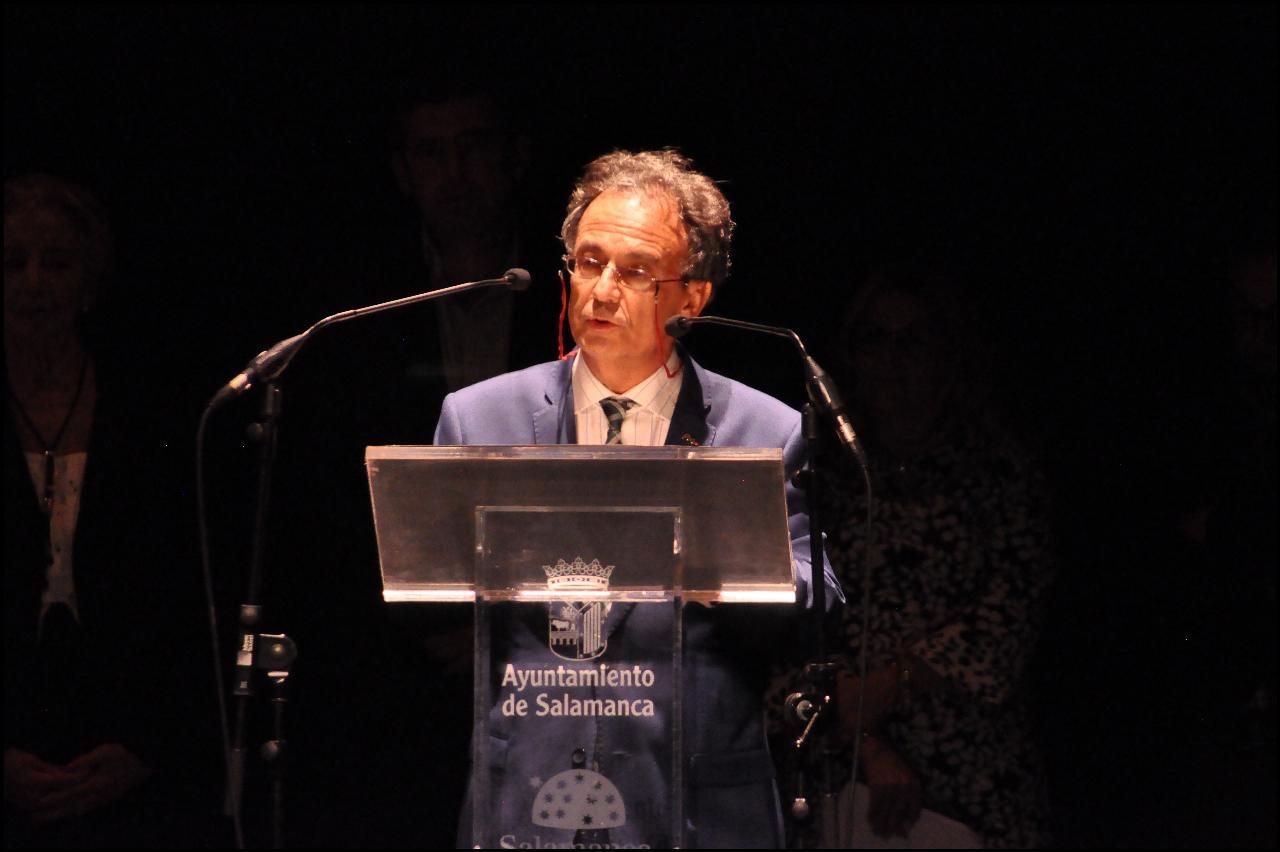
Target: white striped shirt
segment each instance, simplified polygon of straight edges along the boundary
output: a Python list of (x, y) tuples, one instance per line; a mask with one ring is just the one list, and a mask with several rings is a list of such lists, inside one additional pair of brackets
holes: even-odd
[(661, 366), (637, 385), (619, 394), (612, 392), (593, 375), (580, 353), (573, 359), (572, 386), (578, 444), (605, 444), (608, 432), (608, 421), (599, 400), (616, 395), (630, 399), (637, 404), (626, 412), (621, 428), (621, 444), (636, 446), (659, 446), (665, 443), (684, 374), (683, 368), (669, 378), (666, 371), (676, 371), (680, 364), (679, 356), (673, 348), (665, 368)]

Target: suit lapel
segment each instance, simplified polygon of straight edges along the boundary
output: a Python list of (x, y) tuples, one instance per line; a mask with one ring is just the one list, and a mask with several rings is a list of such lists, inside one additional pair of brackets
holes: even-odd
[(572, 360), (566, 359), (558, 364), (544, 388), (544, 405), (533, 413), (532, 425), (535, 444), (576, 444), (576, 420), (573, 409), (571, 376)]
[(712, 412), (712, 405), (709, 395), (704, 391), (702, 370), (682, 349), (681, 353), (685, 366), (685, 374), (673, 413), (665, 444), (683, 446), (706, 446), (714, 444), (715, 427), (708, 417)]

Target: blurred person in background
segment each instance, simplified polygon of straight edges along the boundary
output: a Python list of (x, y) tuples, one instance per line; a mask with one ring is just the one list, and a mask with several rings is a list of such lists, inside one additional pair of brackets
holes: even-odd
[[(1028, 456), (996, 421), (986, 401), (981, 339), (973, 329), (971, 304), (952, 279), (919, 265), (884, 267), (864, 281), (846, 311), (842, 327), (844, 380), (869, 457), (874, 490), (873, 532), (868, 543), (863, 478), (850, 462), (838, 470), (826, 493), (828, 553), (849, 596), (838, 642), (848, 664), (839, 679), (839, 736), (851, 760), (854, 740), (860, 740), (858, 778), (869, 786), (869, 824), (876, 835), (906, 837), (925, 807), (965, 824), (985, 846), (1030, 847), (1048, 842), (1045, 785), (1022, 687), (1022, 673), (1035, 645), (1042, 602), (1053, 574), (1043, 484)], [(872, 575), (868, 635), (862, 635), (862, 590), (866, 571)], [(869, 659), (865, 685), (859, 681), (857, 661), (865, 643)], [(776, 689), (770, 706), (778, 707), (790, 687)], [(866, 690), (859, 728), (858, 694)]]
[[(6, 846), (68, 847), (155, 846), (173, 842), (182, 797), (191, 795), (189, 768), (176, 768), (181, 741), (201, 734), (182, 730), (198, 680), (180, 672), (186, 643), (178, 620), (188, 600), (177, 589), (182, 569), (174, 513), (182, 501), (169, 467), (170, 446), (158, 426), (160, 409), (143, 399), (147, 383), (115, 356), (134, 345), (127, 339), (111, 340), (93, 320), (111, 263), (112, 242), (104, 209), (86, 189), (54, 176), (32, 175), (5, 180), (4, 195), (6, 404), (4, 441), (5, 837)], [(188, 613), (198, 628), (198, 609)]]

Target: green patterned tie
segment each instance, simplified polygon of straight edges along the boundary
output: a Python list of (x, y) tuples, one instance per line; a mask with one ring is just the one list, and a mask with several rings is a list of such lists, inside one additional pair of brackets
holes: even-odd
[(608, 430), (606, 444), (611, 445), (621, 444), (621, 426), (627, 411), (638, 403), (630, 399), (621, 397), (607, 397), (599, 400), (608, 421)]

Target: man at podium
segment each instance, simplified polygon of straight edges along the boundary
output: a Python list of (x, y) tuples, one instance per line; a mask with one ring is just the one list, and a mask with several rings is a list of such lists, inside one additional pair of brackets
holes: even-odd
[[(577, 349), (560, 360), (490, 379), (447, 396), (434, 439), (438, 445), (599, 444), (782, 448), (788, 477), (803, 461), (800, 413), (771, 397), (699, 367), (663, 331), (664, 322), (675, 315), (698, 316), (729, 273), (732, 229), (729, 204), (716, 185), (676, 151), (615, 152), (591, 162), (572, 192), (562, 230), (568, 286), (567, 313)], [(627, 815), (606, 800), (617, 795), (608, 778), (610, 761), (629, 756), (633, 772), (644, 773), (645, 747), (634, 729), (649, 727), (653, 743), (661, 740), (672, 722), (661, 713), (627, 719), (627, 732), (617, 720), (600, 720), (584, 743), (553, 742), (544, 734), (521, 735), (520, 720), (499, 716), (491, 729), (489, 758), (498, 822), (509, 818), (533, 825), (528, 836), (504, 833), (497, 845), (540, 846), (567, 841), (580, 846), (687, 845), (703, 848), (781, 847), (783, 834), (774, 773), (762, 726), (761, 697), (777, 632), (761, 628), (779, 621), (752, 607), (687, 607), (685, 617), (685, 778), (688, 786), (684, 838), (630, 836)], [(611, 650), (642, 652), (646, 642), (670, 632), (670, 608), (631, 604), (629, 615), (607, 619), (600, 628)], [(788, 484), (787, 507), (801, 603), (809, 599), (808, 523), (801, 494)], [(545, 632), (540, 642), (512, 638), (509, 654), (546, 653)], [(529, 767), (546, 764), (549, 751), (562, 763), (564, 779)], [(599, 786), (596, 795), (568, 802), (583, 779)], [(842, 600), (837, 581), (828, 569), (829, 601)], [(653, 748), (652, 776), (661, 778), (661, 749)], [(553, 831), (575, 821), (580, 830), (570, 837)], [(462, 840), (469, 846), (471, 822), (464, 818)], [(529, 802), (540, 795), (549, 803), (543, 810)], [(627, 807), (638, 813), (645, 803), (632, 801)]]

